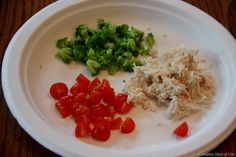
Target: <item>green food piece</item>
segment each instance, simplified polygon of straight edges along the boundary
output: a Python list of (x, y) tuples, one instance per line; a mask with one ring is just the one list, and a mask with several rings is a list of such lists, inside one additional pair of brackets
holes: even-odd
[(101, 70), (101, 64), (100, 64), (97, 62), (90, 59), (88, 59), (86, 63), (86, 64), (88, 67), (88, 68), (92, 75), (94, 75), (98, 74)]
[(81, 24), (75, 29), (74, 39), (68, 40), (67, 36), (58, 40), (57, 41), (56, 45), (59, 50), (56, 56), (62, 60), (66, 63), (69, 63), (73, 60), (77, 62), (81, 62), (87, 66), (92, 75), (97, 75), (102, 69), (107, 69), (109, 75), (114, 75), (117, 71), (122, 70), (132, 72), (134, 66), (141, 66), (142, 62), (135, 57), (142, 55), (148, 55), (153, 46), (155, 42), (154, 36), (151, 32), (144, 38), (144, 32), (127, 24), (117, 25), (114, 24), (110, 21), (103, 19), (98, 19), (97, 23), (98, 27), (95, 29), (90, 28), (85, 24)]
[(57, 48), (61, 49), (62, 48), (66, 48), (71, 47), (72, 42), (68, 41), (68, 38), (66, 37), (64, 38), (60, 38), (62, 39), (57, 40), (56, 47), (57, 45)]
[(73, 59), (72, 49), (70, 48), (63, 48), (59, 50), (59, 52), (55, 55), (58, 57), (64, 61), (62, 62), (68, 63), (72, 62), (70, 61), (73, 60)]
[(113, 64), (108, 65), (108, 73), (109, 75), (113, 75), (120, 69), (118, 64), (117, 63), (113, 63)]
[(88, 26), (85, 24), (80, 24), (82, 25), (78, 25), (80, 26), (76, 28), (75, 37), (77, 38), (80, 37), (78, 38), (86, 39), (88, 36)]
[(152, 33), (148, 33), (148, 35), (145, 39), (145, 41), (150, 48), (152, 48), (153, 44), (154, 46), (155, 41), (154, 37)]

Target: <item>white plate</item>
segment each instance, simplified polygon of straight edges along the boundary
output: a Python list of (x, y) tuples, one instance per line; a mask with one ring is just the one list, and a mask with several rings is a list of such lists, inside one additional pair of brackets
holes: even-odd
[[(229, 135), (235, 127), (236, 107), (235, 99), (236, 79), (236, 68), (235, 64), (236, 54), (236, 46), (235, 41), (231, 35), (218, 23), (213, 19), (198, 9), (181, 1), (173, 0), (169, 1), (161, 0), (122, 0), (118, 1), (106, 0), (87, 1), (85, 2), (73, 0), (61, 0), (47, 7), (36, 14), (21, 27), (10, 43), (6, 51), (3, 63), (2, 72), (2, 82), (5, 98), (12, 113), (22, 127), (37, 141), (49, 149), (63, 156), (88, 156), (115, 157), (164, 156), (179, 156), (198, 155), (213, 148)], [(89, 74), (84, 66), (74, 63), (70, 65), (65, 65), (54, 57), (56, 50), (55, 43), (58, 38), (68, 36), (72, 36), (76, 26), (85, 22), (90, 27), (95, 27), (97, 18), (105, 18), (117, 24), (127, 23), (147, 32), (153, 32), (157, 40), (158, 46), (158, 50), (162, 50), (175, 47), (182, 42), (188, 48), (198, 48), (213, 66), (213, 70), (217, 79), (218, 85), (216, 100), (211, 109), (202, 114), (197, 114), (187, 119), (190, 126), (190, 134), (187, 138), (179, 139), (175, 138), (171, 133), (174, 128), (180, 123), (174, 123), (164, 118), (163, 112), (154, 113), (142, 110), (138, 107), (132, 110), (130, 114), (136, 120), (137, 128), (134, 133), (127, 135), (122, 135), (117, 131), (113, 131), (111, 138), (108, 142), (99, 142), (91, 139), (81, 140), (75, 139), (74, 132), (75, 123), (70, 119), (62, 120), (55, 109), (52, 98), (48, 94), (50, 85), (55, 82), (62, 81), (72, 85), (76, 76), (81, 72), (89, 76)], [(114, 77), (108, 76), (104, 71), (99, 77), (108, 77), (112, 84), (117, 90), (121, 90), (123, 84), (122, 80), (129, 74), (120, 72)]]

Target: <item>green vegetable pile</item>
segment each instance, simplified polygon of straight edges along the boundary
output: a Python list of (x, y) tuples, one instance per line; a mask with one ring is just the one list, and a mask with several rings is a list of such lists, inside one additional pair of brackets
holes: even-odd
[(141, 66), (142, 62), (136, 58), (140, 55), (148, 55), (153, 46), (155, 42), (154, 36), (151, 32), (144, 38), (144, 32), (137, 29), (126, 24), (118, 25), (118, 26), (114, 24), (109, 21), (102, 19), (98, 19), (98, 28), (97, 30), (89, 28), (86, 24), (82, 24), (77, 27), (75, 33), (75, 38), (70, 40), (66, 37), (58, 40), (56, 45), (59, 50), (56, 56), (62, 60), (66, 63), (70, 63), (72, 60), (86, 64), (88, 68), (92, 75), (97, 75), (100, 71), (104, 69), (108, 69), (108, 75), (114, 75), (117, 71), (122, 70), (132, 72), (134, 66)]

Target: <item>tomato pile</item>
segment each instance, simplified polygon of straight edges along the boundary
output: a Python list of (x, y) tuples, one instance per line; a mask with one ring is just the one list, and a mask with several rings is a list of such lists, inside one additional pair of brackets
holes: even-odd
[(123, 133), (131, 133), (135, 128), (135, 123), (133, 119), (129, 117), (124, 120), (120, 117), (116, 115), (121, 114), (125, 114), (129, 112), (133, 107), (133, 103), (127, 101), (127, 94), (121, 93), (116, 94), (115, 90), (110, 86), (109, 80), (103, 79), (102, 81), (97, 78), (95, 78), (91, 81), (82, 74), (78, 74), (80, 75), (76, 78), (76, 82), (69, 90), (66, 84), (61, 82), (55, 83), (50, 87), (50, 94), (56, 101), (55, 106), (58, 111), (63, 118), (67, 117), (72, 116), (76, 123), (75, 133), (76, 137), (88, 137), (90, 136), (97, 140), (106, 141), (110, 138), (111, 130), (119, 130)]

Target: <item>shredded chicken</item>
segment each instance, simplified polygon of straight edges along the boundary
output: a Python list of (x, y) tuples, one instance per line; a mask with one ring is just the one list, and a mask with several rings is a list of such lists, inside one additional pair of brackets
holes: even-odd
[(179, 47), (162, 53), (154, 57), (155, 58), (151, 57), (145, 60), (145, 66), (134, 67), (134, 73), (131, 77), (127, 82), (124, 91), (128, 93), (128, 99), (134, 102), (135, 105), (141, 105), (145, 109), (150, 109), (154, 107), (151, 104), (151, 99), (155, 99), (155, 106), (157, 110), (160, 105), (167, 106), (166, 115), (168, 118), (178, 120), (190, 115), (194, 112), (200, 111), (211, 104), (213, 102), (213, 98), (216, 93), (216, 85), (215, 80), (212, 74), (208, 70), (199, 67), (200, 60), (198, 57), (198, 50), (188, 50), (183, 47)]

